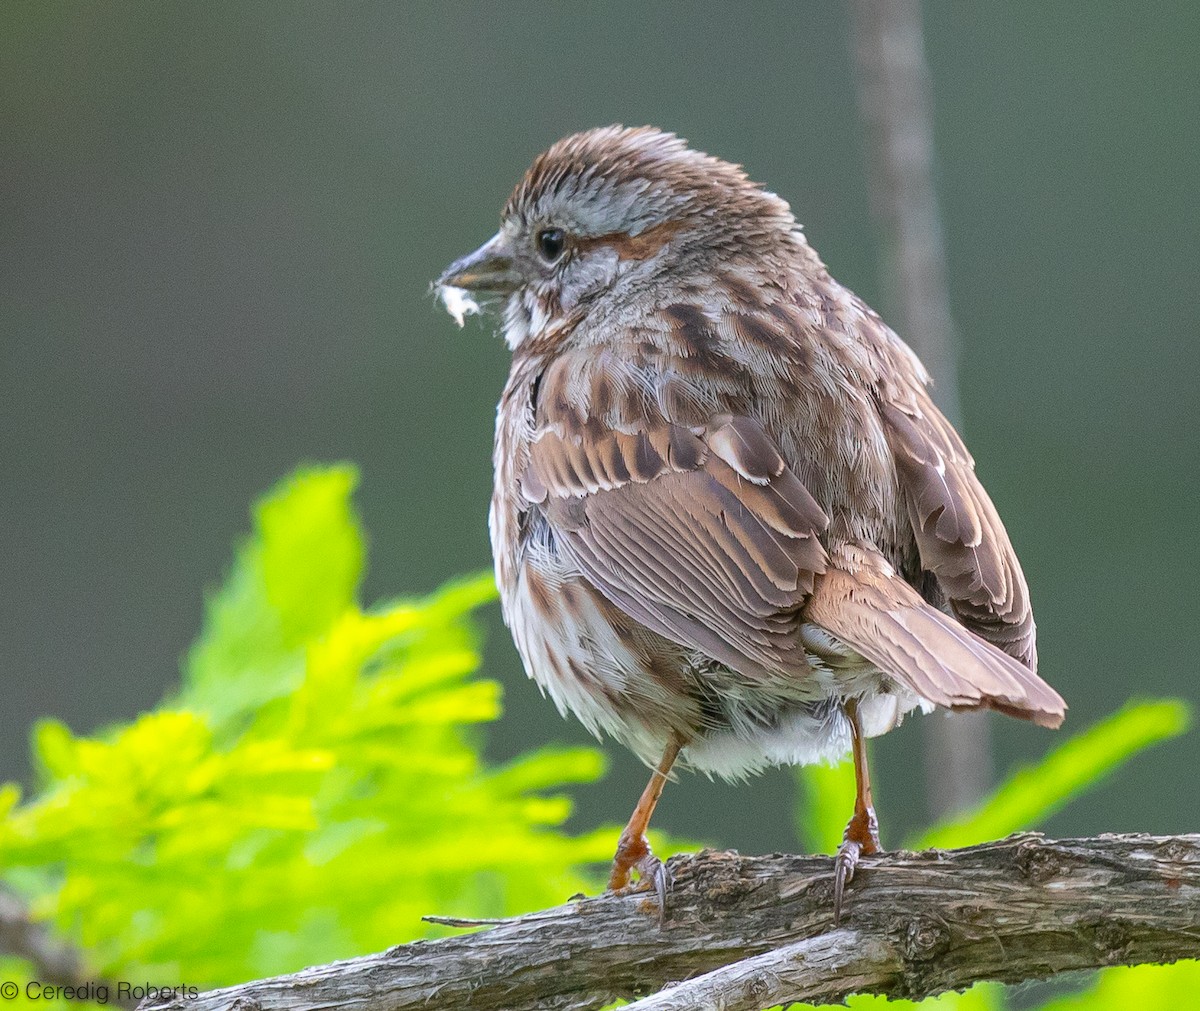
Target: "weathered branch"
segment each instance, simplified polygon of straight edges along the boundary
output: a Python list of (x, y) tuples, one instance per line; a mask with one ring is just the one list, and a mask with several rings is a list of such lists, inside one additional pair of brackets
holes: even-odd
[(1173, 837), (1132, 835), (1056, 841), (1028, 834), (964, 850), (885, 854), (863, 860), (847, 899), (843, 930), (831, 927), (832, 862), (829, 858), (792, 856), (742, 857), (735, 853), (709, 852), (670, 860), (676, 881), (662, 925), (646, 896), (600, 896), (506, 921), (477, 933), (403, 945), (383, 953), (207, 993), (195, 999), (142, 1005), (162, 1011), (357, 1009), (392, 1011), (407, 1009), (594, 1009), (612, 1000), (660, 992), (633, 1005), (638, 1011), (707, 1007), (748, 1011), (790, 1001), (833, 1002), (860, 991), (914, 999), (985, 980), (1015, 982), (1083, 969), (1200, 957), (1200, 835)]

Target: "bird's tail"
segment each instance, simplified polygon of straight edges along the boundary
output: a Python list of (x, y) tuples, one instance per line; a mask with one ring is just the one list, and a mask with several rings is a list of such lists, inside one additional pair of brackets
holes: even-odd
[(1067, 710), (1064, 700), (1046, 683), (1018, 661), (966, 629), (952, 617), (931, 606), (872, 549), (851, 548), (832, 554), (827, 572), (818, 579), (804, 612), (805, 619), (825, 629), (919, 696), (941, 706), (953, 709), (991, 708), (1051, 728), (1059, 727)]

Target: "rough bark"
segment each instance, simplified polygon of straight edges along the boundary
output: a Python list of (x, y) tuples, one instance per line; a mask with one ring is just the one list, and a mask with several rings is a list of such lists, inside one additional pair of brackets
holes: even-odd
[(1029, 834), (967, 849), (865, 856), (849, 892), (841, 930), (831, 928), (832, 861), (828, 858), (781, 855), (754, 857), (710, 851), (669, 861), (676, 881), (661, 925), (652, 899), (644, 895), (593, 897), (495, 924), (476, 933), (408, 944), (377, 954), (200, 995), (197, 999), (145, 1004), (159, 1011), (327, 1009), (593, 1009), (617, 998), (649, 997), (632, 1006), (643, 1011), (704, 1007), (746, 1011), (792, 1001), (835, 1002), (860, 991), (914, 999), (986, 980), (1015, 982), (1083, 969), (1200, 957), (1200, 835), (1165, 837), (1132, 835), (1053, 841)]

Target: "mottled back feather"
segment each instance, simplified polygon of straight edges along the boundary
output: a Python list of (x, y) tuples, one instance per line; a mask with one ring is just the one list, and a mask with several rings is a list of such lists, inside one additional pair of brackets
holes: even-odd
[(818, 538), (828, 518), (790, 469), (757, 421), (725, 414), (712, 417), (705, 426), (684, 427), (661, 416), (646, 415), (635, 432), (616, 431), (550, 397), (541, 406), (521, 489), (529, 505), (543, 510), (560, 544), (592, 583), (634, 619), (685, 648), (699, 650), (749, 677), (785, 672), (801, 676), (809, 669), (799, 638), (799, 609), (811, 591), (815, 575), (825, 570), (825, 552)]

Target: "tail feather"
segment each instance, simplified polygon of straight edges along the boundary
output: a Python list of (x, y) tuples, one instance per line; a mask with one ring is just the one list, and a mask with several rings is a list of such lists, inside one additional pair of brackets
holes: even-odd
[(1021, 663), (961, 625), (956, 619), (932, 607), (876, 554), (854, 552), (854, 557), (831, 558), (832, 565), (820, 579), (805, 608), (805, 618), (827, 630), (922, 698), (951, 709), (991, 708), (1053, 729), (1060, 725), (1065, 715), (1066, 703), (1050, 686)]

